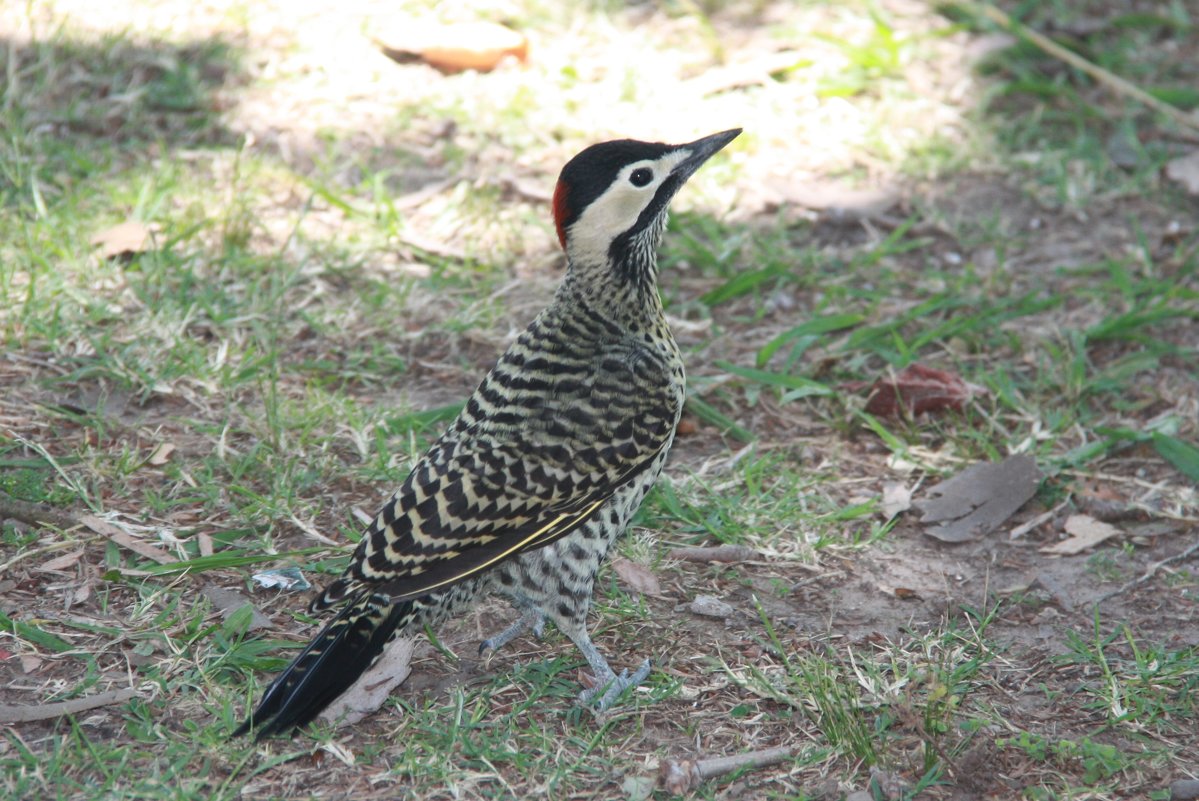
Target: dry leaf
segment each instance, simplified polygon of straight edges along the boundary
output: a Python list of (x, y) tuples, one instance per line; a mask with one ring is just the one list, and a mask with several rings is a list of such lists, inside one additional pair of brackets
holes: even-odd
[(320, 718), (344, 726), (356, 723), (379, 709), (395, 687), (402, 683), (411, 673), (410, 663), (417, 641), (410, 637), (399, 637), (391, 642), (380, 657), (351, 687), (321, 712)]
[(998, 463), (981, 463), (973, 465), (929, 490), (930, 497), (913, 504), (923, 512), (922, 523), (941, 523), (937, 526), (926, 526), (925, 533), (946, 542), (963, 542), (975, 539), (989, 532), (1004, 522), (1034, 495), (1041, 477), (1033, 457), (1018, 454)]
[(258, 610), (244, 594), (236, 590), (217, 587), (207, 587), (201, 592), (221, 614), (223, 618), (227, 620), (236, 612), (248, 605), (252, 608), (252, 617), (247, 629), (249, 631), (272, 628), (273, 624), (271, 620)]
[(1121, 529), (1086, 515), (1076, 514), (1067, 518), (1064, 525), (1064, 531), (1071, 536), (1064, 540), (1040, 549), (1041, 553), (1057, 555), (1074, 555), (1093, 547), (1112, 537), (1122, 534)]
[[(175, 557), (145, 542), (134, 537), (112, 523), (92, 515), (84, 515), (79, 518), (80, 522), (96, 533), (107, 537), (122, 546), (146, 558), (159, 564), (169, 564), (178, 561)], [(132, 574), (131, 571), (122, 571), (127, 574)]]
[(912, 491), (901, 482), (883, 482), (882, 509), (886, 519), (890, 520), (911, 507)]
[(725, 618), (732, 616), (735, 611), (733, 606), (713, 596), (705, 595), (698, 595), (691, 603), (688, 608), (692, 613), (708, 617)]
[(160, 466), (166, 464), (171, 454), (177, 449), (173, 443), (165, 442), (158, 445), (147, 460), (147, 463), (153, 466)]
[(613, 569), (628, 587), (641, 594), (656, 597), (662, 597), (662, 589), (658, 579), (654, 573), (644, 566), (622, 557), (615, 557), (609, 561)]
[(415, 24), (407, 20), (404, 29), (376, 36), (375, 42), (389, 58), (401, 63), (420, 60), (443, 72), (452, 73), (466, 70), (489, 71), (498, 66), (505, 58), (512, 57), (523, 63), (527, 62), (529, 45), (527, 38), (523, 34), (499, 24), (484, 22), (448, 24)]
[(1199, 149), (1186, 155), (1174, 159), (1167, 163), (1165, 170), (1166, 177), (1182, 185), (1186, 192), (1191, 195), (1199, 195)]
[(37, 569), (43, 571), (61, 571), (76, 564), (83, 554), (83, 550), (82, 549), (54, 558), (40, 565)]
[(969, 399), (976, 395), (987, 393), (984, 388), (966, 382), (953, 373), (913, 363), (894, 375), (878, 378), (871, 386), (861, 382), (852, 382), (845, 385), (852, 392), (870, 386), (870, 395), (865, 408), (868, 413), (881, 416), (898, 416), (905, 413), (916, 415), (948, 409), (961, 410)]
[(130, 220), (113, 226), (98, 233), (91, 238), (91, 244), (99, 249), (99, 255), (104, 259), (112, 259), (144, 252), (150, 249), (153, 235), (152, 229), (143, 223), (135, 220)]

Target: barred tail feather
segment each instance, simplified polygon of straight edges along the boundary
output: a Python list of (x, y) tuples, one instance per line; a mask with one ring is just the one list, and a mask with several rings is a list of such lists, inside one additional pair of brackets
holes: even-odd
[(415, 611), (413, 602), (393, 603), (388, 595), (368, 594), (355, 600), (347, 606), (322, 630), (269, 686), (255, 710), (231, 736), (238, 737), (254, 728), (256, 740), (283, 733), (311, 722), (323, 709), (344, 692), (373, 664), (388, 643), (411, 619)]

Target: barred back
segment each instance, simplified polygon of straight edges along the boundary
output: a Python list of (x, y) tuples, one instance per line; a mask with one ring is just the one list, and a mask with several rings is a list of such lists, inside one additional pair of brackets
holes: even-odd
[(591, 518), (615, 493), (649, 468), (671, 440), (683, 405), (683, 362), (654, 295), (641, 323), (612, 319), (576, 293), (568, 281), (549, 306), (506, 351), (467, 402), (461, 414), (416, 465), (405, 482), (378, 513), (358, 547), (346, 575), (329, 586), (313, 603), (314, 610), (328, 608), (368, 586), (398, 602), (450, 586), (516, 555), (563, 538)]

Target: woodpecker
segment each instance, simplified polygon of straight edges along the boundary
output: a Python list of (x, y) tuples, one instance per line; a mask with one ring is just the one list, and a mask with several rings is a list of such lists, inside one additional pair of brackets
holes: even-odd
[(684, 363), (664, 315), (657, 284), (657, 251), (666, 225), (669, 202), (691, 175), (742, 131), (734, 128), (680, 146), (624, 139), (596, 144), (578, 153), (562, 170), (552, 199), (553, 222), (567, 258), (567, 271), (551, 302), (501, 356), (441, 437), (429, 448), (370, 524), (345, 571), (311, 602), (312, 612), (341, 609), (267, 689), (258, 706), (232, 736), (254, 729), (258, 739), (303, 727), (365, 672), (394, 637), (435, 627), (478, 596), (494, 592), (508, 599), (520, 614), (513, 624), (481, 644), (480, 653), (499, 648), (530, 628), (539, 634), (547, 618), (575, 644), (597, 681), (578, 698), (602, 711), (649, 675), (650, 660), (617, 675), (589, 638), (586, 622), (598, 569), (661, 471), (674, 438), (685, 397)]

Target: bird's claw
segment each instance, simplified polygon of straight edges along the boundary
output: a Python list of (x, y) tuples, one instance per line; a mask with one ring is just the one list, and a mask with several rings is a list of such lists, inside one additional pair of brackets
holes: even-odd
[[(584, 690), (579, 696), (578, 700), (581, 705), (591, 705), (595, 712), (605, 712), (627, 689), (638, 686), (646, 680), (652, 668), (652, 662), (647, 658), (631, 675), (627, 669), (622, 670), (620, 674), (611, 673), (607, 680), (601, 680), (594, 686)], [(598, 694), (599, 698), (591, 704)]]
[(502, 647), (526, 630), (531, 630), (538, 639), (543, 636), (545, 624), (545, 615), (538, 610), (527, 610), (519, 619), (507, 628), (493, 636), (482, 641), (479, 646), (479, 655), (483, 656), (489, 651), (495, 651)]

